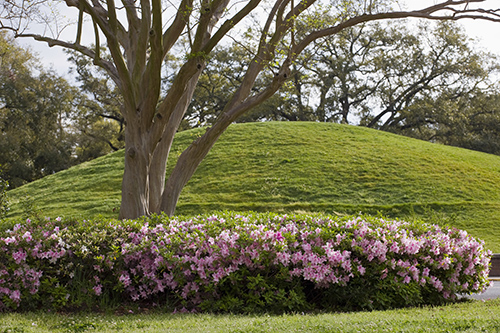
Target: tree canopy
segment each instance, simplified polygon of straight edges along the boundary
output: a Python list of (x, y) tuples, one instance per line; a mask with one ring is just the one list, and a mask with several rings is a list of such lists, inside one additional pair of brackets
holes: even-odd
[[(0, 28), (11, 30), (17, 38), (30, 37), (47, 44), (73, 50), (91, 59), (93, 63), (103, 69), (115, 84), (124, 99), (119, 109), (125, 123), (125, 167), (122, 188), (121, 218), (132, 218), (162, 211), (172, 215), (181, 191), (224, 130), (241, 116), (267, 100), (286, 82), (294, 78), (294, 63), (311, 44), (325, 37), (337, 34), (348, 28), (372, 21), (413, 17), (434, 20), (453, 20), (472, 18), (500, 21), (500, 8), (480, 8), (485, 0), (436, 0), (433, 5), (410, 11), (402, 10), (397, 2), (386, 0), (334, 0), (330, 1), (310, 0), (250, 0), (245, 2), (225, 0), (183, 0), (163, 2), (159, 0), (91, 0), (64, 0), (65, 5), (74, 11), (75, 30), (72, 40), (63, 39), (60, 28), (67, 26), (57, 14), (58, 1), (46, 0), (27, 2), (20, 0), (6, 0), (0, 9)], [(230, 97), (214, 123), (182, 153), (169, 177), (165, 175), (166, 163), (174, 136), (183, 119), (208, 58), (215, 48), (229, 39), (238, 40), (254, 20), (254, 27), (250, 33), (257, 35), (256, 42), (245, 48), (249, 60), (241, 66), (241, 83), (229, 93)], [(164, 80), (164, 66), (171, 54), (183, 51), (184, 60), (167, 84)], [(82, 37), (86, 20), (90, 21), (95, 38), (87, 45)], [(313, 28), (304, 33), (300, 30), (301, 24)], [(108, 53), (101, 52), (103, 46)]]

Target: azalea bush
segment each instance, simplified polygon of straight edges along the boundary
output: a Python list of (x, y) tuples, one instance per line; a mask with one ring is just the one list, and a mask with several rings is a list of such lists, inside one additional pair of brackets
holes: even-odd
[(374, 309), (441, 303), (454, 300), (458, 295), (482, 292), (489, 286), (488, 275), (491, 252), (485, 249), (483, 242), (475, 239), (462, 230), (417, 222), (408, 222), (364, 216), (337, 217), (333, 216), (296, 216), (227, 212), (214, 215), (185, 218), (158, 216), (132, 221), (101, 220), (93, 221), (56, 220), (47, 219), (20, 223), (0, 232), (0, 310), (47, 308), (61, 309), (90, 308), (121, 305), (146, 307), (163, 306), (176, 311), (242, 312)]

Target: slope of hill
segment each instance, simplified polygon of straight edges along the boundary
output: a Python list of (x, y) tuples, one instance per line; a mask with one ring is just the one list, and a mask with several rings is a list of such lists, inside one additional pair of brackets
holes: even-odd
[[(232, 125), (216, 144), (182, 193), (177, 210), (177, 214), (195, 214), (225, 209), (241, 211), (247, 210), (287, 212), (367, 213), (406, 218), (418, 217), (442, 223), (446, 222), (485, 240), (492, 250), (500, 252), (500, 157), (453, 147), (434, 144), (360, 127), (318, 123), (271, 122), (239, 124)], [(117, 217), (120, 201), (120, 185), (123, 168), (123, 150), (47, 177), (8, 192), (11, 203), (10, 217), (20, 217), (25, 212), (38, 208), (47, 216), (78, 216), (89, 218), (101, 214), (107, 217)], [(177, 134), (172, 152), (170, 166), (182, 151), (204, 129), (196, 129)]]

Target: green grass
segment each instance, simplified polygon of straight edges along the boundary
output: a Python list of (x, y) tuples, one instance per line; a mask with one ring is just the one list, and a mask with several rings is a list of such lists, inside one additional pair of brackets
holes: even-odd
[(460, 303), (449, 306), (353, 313), (344, 313), (268, 316), (219, 315), (201, 314), (179, 315), (155, 313), (143, 314), (111, 315), (91, 313), (69, 314), (53, 314), (40, 312), (23, 314), (0, 314), (0, 332), (117, 332), (282, 332), (434, 332), (500, 332), (500, 300), (493, 301)]
[[(486, 241), (489, 248), (500, 253), (500, 157), (453, 147), (434, 144), (365, 128), (332, 124), (314, 123), (271, 122), (232, 125), (216, 144), (182, 193), (176, 214), (198, 214), (216, 210), (296, 212), (354, 213), (361, 212), (375, 214), (380, 213), (390, 217), (421, 218), (434, 222), (441, 221), (465, 230)], [(117, 217), (120, 200), (120, 186), (123, 169), (123, 150), (50, 176), (9, 192), (11, 203), (10, 217), (20, 217), (32, 202), (48, 216), (64, 216), (91, 217), (101, 214), (108, 217)], [(203, 128), (177, 134), (171, 156), (170, 167), (181, 152), (192, 140), (202, 133)]]

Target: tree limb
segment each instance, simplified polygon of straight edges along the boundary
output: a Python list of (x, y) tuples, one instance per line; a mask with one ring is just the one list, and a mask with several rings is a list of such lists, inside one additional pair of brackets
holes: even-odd
[(192, 12), (193, 0), (183, 0), (179, 6), (177, 13), (174, 20), (170, 26), (163, 35), (163, 56), (164, 58), (178, 39), (186, 26), (188, 21), (188, 19)]

